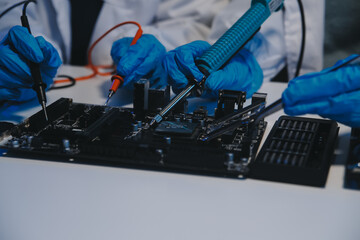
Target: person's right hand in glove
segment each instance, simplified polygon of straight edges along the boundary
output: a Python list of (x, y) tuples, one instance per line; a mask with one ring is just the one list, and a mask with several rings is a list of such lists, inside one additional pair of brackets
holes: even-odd
[(325, 118), (329, 118), (337, 121), (352, 127), (360, 127), (360, 62), (346, 65), (336, 70), (332, 70), (353, 59), (355, 59), (359, 55), (353, 55), (345, 59), (337, 62), (333, 67), (325, 69), (320, 72), (312, 73), (301, 76), (290, 81), (288, 87), (283, 93), (282, 97), (285, 113), (292, 115), (300, 115), (308, 113), (317, 114)]
[(0, 101), (16, 101), (18, 102), (30, 100), (36, 97), (36, 93), (32, 88), (34, 83), (32, 79), (28, 62), (31, 61), (40, 64), (40, 69), (43, 82), (47, 85), (47, 89), (50, 87), (56, 74), (58, 68), (62, 63), (59, 54), (55, 48), (41, 36), (35, 37), (32, 36), (25, 27), (18, 26), (14, 26), (0, 42)]
[[(212, 98), (216, 98), (218, 95), (218, 91), (222, 89), (231, 90), (246, 91), (248, 99), (252, 94), (260, 88), (263, 78), (263, 72), (254, 56), (247, 49), (242, 49), (222, 68), (210, 74), (206, 80), (205, 83), (203, 96)], [(194, 79), (197, 81), (202, 81), (203, 75), (196, 66), (195, 63), (196, 58), (201, 56), (211, 45), (205, 41), (195, 41), (179, 47), (171, 51), (166, 54), (163, 62), (163, 66), (168, 75), (168, 80), (175, 93), (178, 93), (188, 85), (190, 79)]]
[(159, 88), (166, 85), (166, 76), (161, 66), (161, 62), (166, 52), (165, 48), (156, 37), (150, 34), (143, 34), (134, 45), (130, 45), (133, 39), (129, 37), (121, 38), (113, 43), (111, 51), (111, 56), (117, 67), (117, 74), (124, 77), (124, 82), (123, 86), (131, 89), (134, 83), (141, 78), (146, 78), (150, 80), (150, 84), (152, 88)]

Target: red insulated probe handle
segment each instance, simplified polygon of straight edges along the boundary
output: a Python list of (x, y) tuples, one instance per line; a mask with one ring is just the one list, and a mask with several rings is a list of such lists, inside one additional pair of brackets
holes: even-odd
[(124, 83), (124, 81), (122, 77), (118, 75), (113, 75), (111, 78), (112, 83), (113, 81), (111, 88), (109, 90), (114, 92), (115, 93), (119, 87), (120, 86)]
[[(111, 88), (110, 87), (109, 91), (113, 91), (115, 93), (119, 87), (123, 85), (124, 81), (123, 77), (122, 77), (119, 75), (113, 75), (111, 78), (112, 83), (113, 81)], [(143, 29), (139, 28), (134, 37), (130, 45), (135, 45), (137, 41), (141, 36), (143, 31), (141, 30)]]

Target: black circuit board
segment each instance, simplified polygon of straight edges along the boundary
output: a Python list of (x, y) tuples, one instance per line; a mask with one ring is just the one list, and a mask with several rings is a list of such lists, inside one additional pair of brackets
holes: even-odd
[(181, 111), (175, 111), (155, 128), (144, 131), (134, 137), (128, 137), (141, 130), (148, 120), (142, 116), (156, 114), (149, 112), (144, 113), (143, 109), (134, 109), (74, 103), (71, 99), (63, 98), (47, 107), (50, 122), (45, 122), (41, 111), (27, 119), (22, 123), (5, 132), (0, 139), (0, 146), (8, 150), (8, 155), (24, 156), (47, 160), (110, 166), (181, 172), (230, 177), (246, 177), (249, 170), (248, 166), (255, 156), (267, 124), (263, 120), (255, 127), (246, 124), (234, 130), (207, 142), (199, 141), (199, 137), (206, 127), (218, 118), (226, 116), (227, 112), (239, 111), (233, 108), (229, 111), (229, 105), (217, 111), (218, 117), (208, 116), (207, 111), (203, 106), (191, 113), (185, 113)]
[[(76, 103), (65, 97), (47, 107), (49, 122), (45, 121), (43, 112), (41, 111), (0, 135), (0, 147), (6, 150), (8, 156), (41, 159), (45, 160), (118, 167), (124, 167), (217, 176), (237, 178), (250, 178), (323, 187), (325, 185), (338, 132), (337, 122), (326, 120), (283, 116), (275, 123), (261, 150), (258, 151), (267, 123), (262, 119), (255, 121), (256, 115), (266, 103), (266, 94), (256, 93), (252, 96), (251, 103), (243, 107), (246, 100), (246, 92), (226, 90), (220, 90), (214, 115), (209, 115), (205, 107), (200, 107), (189, 114), (187, 101), (180, 102), (156, 127), (146, 129), (146, 125), (170, 100), (170, 88), (150, 89), (148, 80), (140, 80), (134, 87), (134, 108), (113, 107)], [(358, 161), (352, 160), (348, 165), (347, 176), (350, 176), (352, 185), (358, 177)], [(252, 115), (251, 119), (245, 121), (237, 119)], [(355, 147), (351, 152), (355, 152), (359, 148)], [(353, 141), (354, 147), (359, 142)]]

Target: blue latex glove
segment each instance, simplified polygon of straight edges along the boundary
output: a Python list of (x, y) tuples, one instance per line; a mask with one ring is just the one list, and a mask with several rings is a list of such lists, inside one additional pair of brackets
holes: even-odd
[(317, 114), (325, 118), (329, 118), (353, 127), (360, 127), (360, 63), (346, 65), (332, 72), (332, 70), (346, 62), (358, 56), (359, 55), (353, 55), (338, 62), (332, 67), (319, 72), (304, 75), (290, 81), (288, 87), (283, 93), (282, 97), (285, 113), (292, 115), (299, 115), (308, 113)]
[(128, 38), (130, 37), (120, 39), (114, 42), (111, 51), (111, 56), (117, 67), (117, 73), (122, 76), (124, 76), (124, 87), (132, 88), (134, 83), (141, 78), (146, 78), (150, 80), (151, 87), (155, 88), (159, 88), (166, 85), (166, 75), (161, 66), (161, 62), (166, 52), (165, 48), (153, 35), (145, 34), (138, 40), (135, 45), (130, 45), (133, 38)]
[(40, 64), (40, 69), (43, 82), (47, 85), (47, 90), (51, 85), (58, 68), (62, 63), (58, 53), (54, 47), (41, 36), (35, 38), (30, 34), (26, 28), (19, 26), (15, 26), (9, 30), (8, 34), (0, 42), (0, 101), (4, 100), (17, 101), (26, 101), (36, 97), (36, 92), (32, 89), (33, 81), (31, 77), (30, 69), (26, 62), (30, 61)]
[[(248, 51), (243, 49), (231, 59), (224, 68), (221, 69), (210, 74), (205, 83), (203, 96), (214, 98), (218, 97), (218, 91), (222, 89), (245, 91), (247, 92), (247, 97), (251, 97), (253, 93), (259, 89), (262, 83), (263, 77), (262, 71), (254, 56)], [(195, 41), (179, 47), (167, 53), (164, 59), (163, 64), (165, 70), (168, 74), (168, 80), (171, 85), (175, 93), (179, 93), (182, 89), (186, 87), (188, 83), (188, 79), (194, 79), (200, 81), (203, 77), (203, 75), (195, 65), (195, 59), (203, 54), (211, 45), (205, 41)]]

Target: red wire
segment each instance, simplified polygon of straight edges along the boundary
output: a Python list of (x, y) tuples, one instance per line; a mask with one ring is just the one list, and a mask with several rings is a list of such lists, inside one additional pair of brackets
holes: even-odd
[[(137, 40), (141, 37), (142, 33), (142, 29), (140, 24), (134, 21), (127, 21), (118, 24), (113, 27), (107, 31), (94, 42), (90, 47), (88, 51), (88, 64), (86, 67), (90, 68), (92, 70), (92, 74), (87, 75), (75, 78), (76, 81), (80, 81), (89, 79), (94, 77), (97, 75), (104, 76), (108, 76), (112, 74), (115, 69), (114, 65), (111, 65), (107, 66), (101, 65), (97, 66), (93, 65), (91, 55), (92, 57), (92, 52), (95, 46), (107, 35), (112, 31), (117, 28), (126, 24), (133, 24), (138, 26), (138, 30), (135, 35), (130, 45), (131, 45), (135, 44)], [(54, 84), (62, 83), (71, 81), (68, 79), (65, 79), (61, 80), (54, 80)], [(101, 72), (100, 73), (99, 68), (106, 69), (112, 68), (112, 72)]]

